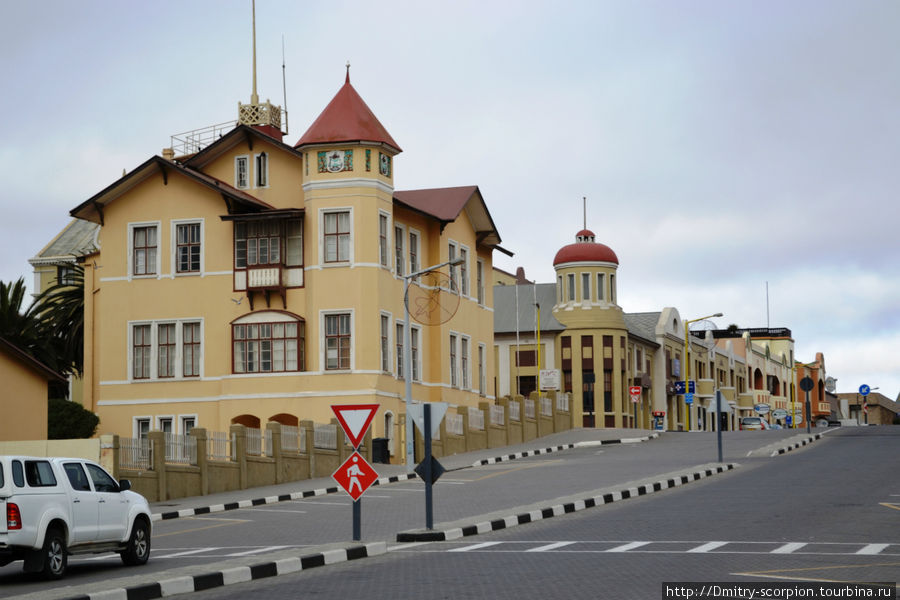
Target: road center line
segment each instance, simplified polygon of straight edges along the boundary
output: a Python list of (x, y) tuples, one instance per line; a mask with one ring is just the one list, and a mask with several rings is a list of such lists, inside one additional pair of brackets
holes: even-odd
[(526, 552), (544, 552), (570, 545), (576, 543), (571, 541), (565, 541), (563, 542), (558, 542), (549, 544), (526, 550)]
[(503, 543), (501, 542), (483, 542), (483, 543), (452, 549), (447, 552), (466, 552), (494, 546)]
[(782, 546), (771, 551), (772, 554), (788, 554), (792, 553), (801, 548), (807, 545), (806, 543), (787, 543)]

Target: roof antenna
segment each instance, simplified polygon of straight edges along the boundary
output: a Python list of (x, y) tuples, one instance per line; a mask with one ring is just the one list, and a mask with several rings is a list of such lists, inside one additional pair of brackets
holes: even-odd
[(282, 35), (282, 60), (283, 82), (283, 98), (284, 106), (283, 106), (285, 126), (284, 129), (285, 129), (284, 133), (287, 134), (289, 133), (288, 121), (288, 115), (286, 97), (286, 86), (285, 63), (285, 56), (284, 35)]
[(349, 74), (349, 69), (351, 65), (349, 59), (346, 63), (346, 72), (345, 83), (349, 84), (350, 83)]
[(583, 196), (583, 229), (587, 230), (586, 223), (586, 196)]
[(257, 91), (256, 51), (256, 39), (255, 16), (255, 0), (252, 0), (252, 40), (253, 44), (252, 61), (252, 84), (251, 105), (258, 105), (259, 101)]

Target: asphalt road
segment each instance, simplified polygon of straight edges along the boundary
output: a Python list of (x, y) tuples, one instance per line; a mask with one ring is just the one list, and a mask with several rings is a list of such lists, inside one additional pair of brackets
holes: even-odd
[(382, 557), (193, 594), (191, 598), (246, 598), (249, 593), (269, 599), (311, 597), (351, 599), (390, 598), (495, 598), (499, 599), (662, 598), (662, 582), (863, 582), (900, 581), (900, 480), (894, 475), (900, 468), (900, 428), (849, 429), (833, 433), (814, 445), (773, 459), (757, 459), (737, 470), (684, 487), (507, 530), (451, 542), (398, 545)]
[[(601, 570), (604, 584), (619, 581), (616, 597), (647, 597), (648, 588), (638, 584), (639, 596), (626, 595), (637, 582), (651, 582), (658, 595), (663, 573), (681, 574), (682, 568), (670, 569), (674, 563), (716, 564), (731, 556), (763, 557), (758, 560), (818, 556), (851, 543), (876, 554), (851, 555), (854, 560), (892, 557), (900, 565), (900, 545), (882, 547), (886, 524), (900, 517), (890, 500), (900, 505), (900, 487), (884, 489), (872, 515), (863, 510), (858, 491), (879, 485), (890, 487), (889, 471), (896, 472), (900, 428), (863, 428), (832, 432), (813, 446), (775, 458), (747, 457), (748, 453), (785, 439), (790, 432), (725, 432), (725, 459), (742, 464), (737, 471), (684, 487), (494, 534), (481, 535), (453, 543), (399, 546), (386, 556), (252, 583), (254, 590), (266, 589), (264, 597), (296, 597), (297, 582), (319, 582), (322, 597), (407, 597), (432, 593), (415, 582), (421, 574), (434, 572), (447, 597), (497, 597), (524, 586), (516, 596), (551, 598), (556, 588), (567, 589), (566, 597), (601, 597), (594, 588)], [(643, 444), (580, 449), (447, 473), (435, 487), (435, 522), (453, 520), (598, 488), (604, 483), (622, 483), (716, 459), (714, 434), (670, 434)], [(156, 523), (150, 564), (139, 569), (141, 576), (188, 565), (211, 566), (240, 557), (264, 557), (273, 552), (350, 539), (351, 505), (347, 495), (328, 496)], [(424, 525), (423, 486), (418, 480), (372, 488), (363, 499), (363, 540), (394, 540), (396, 532)], [(123, 569), (115, 554), (86, 559), (72, 558), (69, 576), (60, 584), (46, 584), (21, 573), (17, 564), (0, 569), (0, 597), (26, 593), (74, 592), (87, 584), (132, 574), (137, 569)], [(218, 598), (247, 593), (242, 584), (198, 594)], [(337, 596), (331, 590), (354, 581), (359, 585)], [(875, 522), (871, 534), (863, 535), (859, 523)], [(800, 542), (808, 545), (779, 553), (771, 551)], [(509, 586), (488, 590), (481, 587), (506, 580)], [(702, 551), (686, 552), (712, 542), (720, 544)], [(728, 566), (719, 578), (742, 570)]]

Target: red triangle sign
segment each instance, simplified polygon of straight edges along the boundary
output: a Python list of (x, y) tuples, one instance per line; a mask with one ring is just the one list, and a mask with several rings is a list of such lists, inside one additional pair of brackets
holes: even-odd
[(331, 407), (337, 418), (344, 432), (350, 440), (351, 444), (354, 448), (358, 448), (376, 413), (379, 407), (379, 404), (358, 404), (354, 405), (332, 405)]

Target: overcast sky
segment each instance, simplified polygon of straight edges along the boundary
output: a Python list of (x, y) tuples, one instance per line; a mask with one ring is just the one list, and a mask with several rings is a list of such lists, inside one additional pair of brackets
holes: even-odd
[[(583, 226), (582, 198), (587, 197), (587, 227), (619, 255), (619, 301), (626, 312), (655, 311), (674, 305), (686, 319), (722, 311), (718, 326), (791, 328), (799, 361), (811, 361), (821, 351), (840, 392), (853, 392), (864, 382), (894, 399), (900, 390), (900, 165), (900, 3), (895, 0), (723, 1), (632, 0), (604, 1), (311, 2), (258, 0), (257, 11), (258, 95), (282, 105), (282, 38), (285, 46), (289, 143), (293, 145), (342, 85), (348, 59), (353, 84), (404, 151), (395, 160), (395, 186), (404, 189), (478, 184), (511, 258), (495, 252), (495, 266), (511, 272), (522, 265), (530, 279), (553, 282), (553, 257)], [(1, 280), (32, 279), (28, 262), (68, 221), (69, 210), (170, 144), (169, 135), (235, 119), (238, 101), (248, 102), (251, 89), (250, 0), (63, 1), (0, 2), (0, 58), (2, 134), (0, 138)]]

